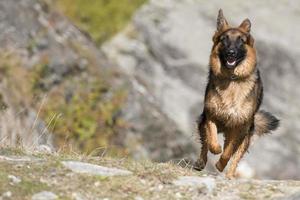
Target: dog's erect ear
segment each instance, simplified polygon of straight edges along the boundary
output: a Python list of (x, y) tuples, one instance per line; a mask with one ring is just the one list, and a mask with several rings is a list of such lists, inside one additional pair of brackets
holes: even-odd
[(240, 25), (239, 28), (240, 28), (246, 32), (248, 32), (249, 33), (251, 29), (251, 23), (249, 19), (245, 19)]
[(254, 45), (254, 38), (249, 34), (247, 42), (252, 48)]
[(225, 30), (227, 27), (228, 29), (228, 23), (223, 14), (223, 12), (221, 8), (218, 13), (217, 24), (217, 31), (219, 32)]

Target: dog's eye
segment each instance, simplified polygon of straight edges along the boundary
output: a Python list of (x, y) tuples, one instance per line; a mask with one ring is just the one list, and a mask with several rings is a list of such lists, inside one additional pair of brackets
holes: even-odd
[(246, 40), (242, 37), (238, 36), (238, 39), (237, 37), (238, 44), (240, 44), (241, 45), (246, 43)]
[(246, 43), (247, 39), (246, 37), (240, 37), (239, 35), (239, 39), (240, 39), (242, 43)]
[(226, 35), (224, 35), (220, 37), (220, 41), (223, 45), (224, 44), (227, 42), (228, 36)]

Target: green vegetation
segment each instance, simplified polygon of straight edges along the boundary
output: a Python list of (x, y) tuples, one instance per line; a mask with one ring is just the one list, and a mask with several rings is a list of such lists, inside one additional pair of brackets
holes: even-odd
[[(63, 44), (72, 50), (81, 58), (86, 60), (87, 65), (83, 68), (79, 68), (76, 63), (70, 65), (74, 66), (63, 66), (69, 70), (65, 75), (57, 74), (50, 66), (50, 61), (51, 55), (44, 54), (37, 63), (29, 67), (24, 67), (23, 60), (12, 52), (0, 52), (0, 79), (4, 80), (6, 89), (4, 94), (0, 93), (0, 107), (5, 109), (9, 106), (14, 107), (15, 112), (22, 112), (28, 108), (38, 112), (39, 118), (46, 122), (48, 130), (54, 133), (55, 146), (59, 148), (71, 147), (74, 149), (85, 152), (90, 152), (98, 148), (109, 148), (112, 154), (127, 155), (126, 150), (121, 147), (114, 147), (113, 141), (127, 125), (120, 115), (122, 107), (126, 100), (127, 93), (125, 85), (119, 86), (115, 85), (114, 81), (116, 73), (112, 70), (99, 65), (99, 61), (95, 50), (87, 48), (79, 42), (70, 39)], [(54, 0), (51, 5), (49, 0), (40, 0), (44, 3), (48, 3), (50, 11), (55, 10), (52, 6), (61, 10), (76, 25), (82, 30), (88, 33), (99, 45), (119, 31), (131, 20), (132, 13), (147, 0)], [(27, 49), (30, 54), (34, 54), (39, 38), (45, 37), (45, 29), (37, 33), (36, 37), (28, 41)], [(6, 104), (5, 99), (9, 99), (9, 105)]]
[[(49, 131), (54, 134), (55, 146), (59, 148), (65, 148), (89, 153), (98, 148), (109, 148), (110, 155), (126, 155), (126, 150), (121, 147), (114, 147), (112, 140), (127, 126), (126, 122), (121, 118), (120, 113), (127, 96), (125, 85), (121, 86), (114, 86), (114, 78), (115, 74), (112, 69), (105, 69), (97, 65), (93, 60), (93, 56), (74, 45), (78, 54), (88, 59), (88, 66), (83, 70), (76, 70), (76, 66), (71, 66), (70, 73), (63, 77), (57, 82), (53, 83), (51, 77), (55, 76), (54, 72), (49, 69), (49, 62), (47, 58), (42, 60), (30, 68), (25, 68), (20, 58), (13, 53), (0, 53), (0, 75), (6, 84), (4, 86), (4, 94), (0, 93), (0, 104), (4, 109), (8, 106), (13, 106), (16, 112), (22, 112), (28, 108), (32, 108), (38, 112), (38, 117), (46, 122)], [(4, 96), (9, 98), (9, 105), (6, 104)]]
[(147, 0), (55, 0), (56, 4), (64, 14), (68, 16), (79, 28), (86, 32), (90, 34), (97, 44), (100, 44), (122, 29), (130, 20), (132, 15), (137, 8), (143, 4)]
[[(72, 78), (67, 81), (61, 87), (54, 90), (50, 93), (45, 104), (42, 108), (42, 113), (49, 127), (53, 127), (52, 131), (56, 134), (56, 144), (63, 146), (66, 142), (85, 152), (90, 152), (98, 147), (105, 147), (110, 146), (111, 139), (117, 134), (119, 129), (126, 125), (124, 121), (118, 116), (119, 114), (126, 96), (125, 90), (119, 89), (113, 92), (109, 91), (109, 85), (102, 80), (91, 79), (87, 80), (83, 78)], [(71, 92), (67, 90), (70, 86), (74, 87)]]

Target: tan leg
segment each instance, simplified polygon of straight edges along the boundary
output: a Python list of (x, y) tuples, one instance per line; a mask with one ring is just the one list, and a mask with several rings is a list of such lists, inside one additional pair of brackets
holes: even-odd
[(216, 164), (216, 168), (221, 172), (223, 171), (231, 157), (235, 152), (237, 147), (241, 141), (239, 131), (237, 130), (233, 130), (235, 131), (232, 131), (225, 133), (225, 138), (224, 149), (222, 154), (220, 158)]
[(203, 119), (203, 121), (199, 122), (198, 127), (199, 132), (202, 145), (200, 154), (199, 158), (195, 164), (194, 168), (197, 170), (203, 170), (207, 162), (207, 156), (208, 150), (215, 154), (221, 153), (222, 151), (220, 144), (218, 143), (217, 136), (217, 128), (215, 124), (211, 120), (207, 119)]
[(230, 167), (227, 172), (225, 177), (232, 178), (235, 176), (236, 169), (240, 160), (241, 160), (243, 156), (249, 147), (250, 143), (251, 136), (249, 133), (242, 141), (234, 155), (233, 154), (232, 161)]
[(215, 123), (208, 119), (205, 124), (204, 127), (206, 134), (207, 138), (207, 142), (208, 148), (212, 154), (218, 154), (222, 152), (222, 150), (221, 146), (218, 141), (217, 136), (217, 128)]
[(216, 168), (221, 172), (223, 171), (227, 164), (231, 156), (233, 150), (234, 144), (234, 133), (232, 132), (227, 132), (224, 134), (225, 140), (223, 148), (223, 152), (219, 160), (216, 164)]

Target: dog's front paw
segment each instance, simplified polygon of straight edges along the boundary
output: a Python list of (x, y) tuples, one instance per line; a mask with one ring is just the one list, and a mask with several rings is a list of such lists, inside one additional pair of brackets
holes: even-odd
[(219, 170), (217, 171), (223, 172), (224, 168), (225, 168), (224, 164), (219, 160), (216, 164), (215, 167)]
[(227, 172), (226, 174), (226, 178), (231, 179), (232, 179), (236, 178), (236, 174), (231, 172)]
[(222, 152), (222, 148), (220, 144), (213, 144), (215, 145), (210, 145), (209, 148), (210, 152), (214, 154), (220, 154)]
[(195, 170), (201, 171), (205, 168), (206, 164), (206, 163), (207, 162), (202, 159), (198, 159), (195, 163), (193, 167)]

